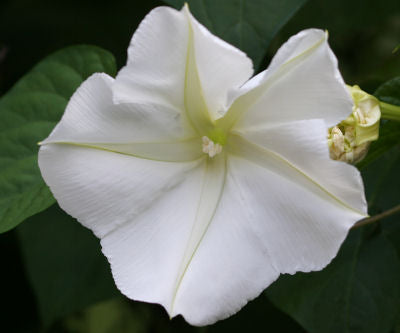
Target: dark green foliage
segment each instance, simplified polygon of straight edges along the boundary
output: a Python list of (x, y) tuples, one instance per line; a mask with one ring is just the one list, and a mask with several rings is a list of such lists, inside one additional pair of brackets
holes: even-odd
[(385, 236), (379, 233), (370, 235), (360, 230), (352, 231), (344, 244), (339, 254), (328, 267), (319, 272), (311, 273), (298, 273), (293, 276), (283, 276), (265, 292), (275, 305), (292, 316), (310, 333), (339, 332), (348, 333), (352, 332), (379, 333), (389, 332), (395, 324), (400, 303), (400, 258), (392, 244)]
[(56, 204), (48, 209), (30, 218), (17, 229), (28, 277), (35, 293), (42, 322), (45, 326), (49, 326), (54, 320), (102, 300), (119, 294), (114, 284), (107, 261), (100, 251), (100, 245), (98, 239), (87, 229), (82, 226), (75, 220), (63, 212)]
[[(394, 147), (398, 147), (400, 143), (400, 123), (393, 121), (383, 121), (380, 127), (379, 140), (372, 143), (369, 150), (368, 154), (365, 159), (361, 161), (358, 165), (359, 170), (364, 170), (369, 164), (376, 160), (384, 154), (389, 151), (393, 149), (393, 153), (396, 153), (397, 149)], [(379, 163), (383, 169), (388, 167), (387, 158), (383, 158)], [(387, 157), (391, 157), (388, 154)]]
[(375, 95), (378, 99), (384, 102), (391, 104), (400, 106), (400, 77), (396, 77), (387, 82), (383, 84), (376, 90)]
[(42, 179), (37, 163), (38, 142), (46, 138), (61, 117), (70, 97), (80, 84), (94, 72), (105, 72), (115, 76), (116, 68), (114, 58), (110, 53), (94, 46), (74, 46), (50, 55), (37, 65), (26, 75), (16, 83), (14, 87), (4, 96), (0, 100), (0, 233), (11, 229), (28, 217), (45, 209), (55, 202), (53, 197)]

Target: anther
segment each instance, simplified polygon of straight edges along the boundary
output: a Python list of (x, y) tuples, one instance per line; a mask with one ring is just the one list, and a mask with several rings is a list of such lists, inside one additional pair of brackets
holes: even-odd
[(220, 144), (216, 143), (215, 143), (206, 136), (203, 136), (202, 139), (203, 144), (202, 145), (202, 151), (207, 154), (212, 158), (213, 157), (218, 154), (222, 152), (222, 147)]

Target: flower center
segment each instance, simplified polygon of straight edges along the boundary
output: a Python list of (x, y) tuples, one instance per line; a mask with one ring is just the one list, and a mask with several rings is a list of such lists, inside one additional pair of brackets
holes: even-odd
[(208, 138), (207, 136), (203, 136), (202, 139), (202, 151), (207, 154), (212, 158), (213, 157), (218, 154), (222, 152), (222, 145), (221, 145), (218, 143), (216, 143)]

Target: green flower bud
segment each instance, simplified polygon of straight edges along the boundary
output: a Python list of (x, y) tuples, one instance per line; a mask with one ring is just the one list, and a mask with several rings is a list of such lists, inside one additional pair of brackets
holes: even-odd
[(330, 153), (332, 159), (344, 161), (348, 163), (355, 164), (362, 160), (366, 156), (371, 141), (377, 140), (379, 135), (379, 124), (381, 113), (378, 100), (373, 96), (361, 90), (359, 86), (356, 85), (352, 87), (348, 86), (349, 91), (353, 99), (354, 103), (351, 115), (347, 118), (337, 125), (329, 129), (328, 136), (328, 142)]

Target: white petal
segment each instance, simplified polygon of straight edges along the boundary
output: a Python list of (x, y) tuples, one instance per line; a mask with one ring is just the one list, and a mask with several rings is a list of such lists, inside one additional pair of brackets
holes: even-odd
[(319, 270), (328, 264), (336, 254), (348, 231), (353, 222), (361, 217), (358, 214), (341, 208), (336, 205), (317, 196), (298, 185), (260, 166), (237, 157), (229, 157), (228, 174), (223, 197), (215, 216), (200, 246), (182, 283), (176, 301), (175, 310), (182, 313), (186, 320), (193, 324), (200, 325), (209, 324), (229, 316), (236, 312), (250, 300), (255, 298), (278, 277), (279, 273), (294, 273), (298, 271)]
[(195, 56), (200, 80), (204, 93), (205, 100), (212, 119), (217, 119), (224, 115), (227, 105), (227, 95), (229, 90), (238, 88), (252, 76), (253, 72), (252, 61), (241, 51), (212, 34), (191, 15), (186, 6), (182, 11), (187, 11), (193, 33)]
[[(202, 326), (211, 324), (219, 320), (226, 318), (240, 310), (248, 301), (255, 298), (270, 284), (278, 277), (279, 271), (274, 267), (266, 246), (268, 241), (261, 232), (265, 217), (257, 212), (259, 202), (252, 202), (253, 196), (237, 187), (235, 170), (231, 168), (233, 158), (229, 157), (228, 172), (223, 194), (214, 217), (181, 283), (180, 289), (177, 294), (174, 310), (184, 316), (185, 320), (194, 325)], [(241, 170), (246, 173), (252, 171), (251, 169)]]
[(107, 152), (121, 154), (138, 158), (141, 158), (155, 161), (170, 162), (188, 162), (196, 160), (204, 156), (201, 147), (201, 138), (194, 138), (186, 140), (171, 142), (159, 142), (137, 143), (122, 143), (124, 144), (116, 143), (87, 143), (67, 141), (58, 141), (41, 143), (42, 146), (50, 144), (66, 145), (84, 148), (97, 149)]
[[(297, 271), (305, 271), (320, 270), (328, 264), (335, 255), (353, 223), (364, 216), (337, 204), (334, 200), (328, 200), (326, 196), (318, 196), (308, 188), (298, 184), (276, 172), (270, 170), (259, 161), (253, 162), (237, 157), (230, 157), (228, 164), (229, 173), (226, 193), (233, 194), (230, 199), (231, 205), (236, 210), (245, 210), (249, 216), (246, 224), (243, 220), (243, 225), (250, 228), (259, 238), (265, 247), (264, 251), (270, 256), (265, 258), (279, 273), (288, 273), (293, 274)], [(216, 226), (218, 221), (216, 214)]]
[(150, 12), (142, 22), (133, 37), (128, 52), (128, 63), (120, 72), (117, 77), (117, 84), (115, 88), (115, 101), (120, 102), (137, 102), (142, 103), (151, 102), (168, 106), (173, 109), (184, 110), (185, 81), (190, 39), (193, 38), (194, 56), (206, 105), (212, 117), (216, 117), (218, 112), (224, 109), (228, 90), (242, 85), (252, 74), (252, 65), (250, 60), (240, 51), (211, 34), (192, 17), (186, 8), (180, 11), (165, 7), (159, 7)]
[(171, 189), (168, 194), (154, 200), (150, 209), (145, 210), (133, 217), (130, 222), (123, 225), (105, 236), (101, 242), (103, 252), (110, 262), (113, 276), (117, 286), (123, 294), (132, 299), (148, 302), (158, 303), (164, 306), (171, 316), (171, 307), (183, 259), (192, 228), (197, 207), (200, 197), (204, 164), (187, 174), (185, 181), (178, 184)]
[(146, 104), (137, 103), (117, 105), (113, 104), (112, 97), (112, 87), (115, 80), (106, 74), (94, 74), (79, 87), (72, 97), (61, 120), (50, 135), (44, 142), (61, 142), (65, 141), (93, 143), (97, 142), (110, 143), (147, 142), (164, 140), (169, 141), (191, 137), (195, 134), (182, 124), (178, 112), (150, 102)]
[(314, 119), (325, 119), (327, 128), (337, 124), (351, 113), (353, 103), (338, 69), (336, 58), (328, 45), (326, 33), (320, 30), (311, 29), (303, 31), (289, 39), (287, 43), (282, 46), (266, 71), (258, 75), (245, 84), (237, 94), (241, 95), (234, 101), (224, 126), (229, 127), (234, 125), (238, 129), (248, 129), (254, 127), (271, 125), (299, 120)]
[[(223, 193), (226, 180), (226, 155), (223, 154), (207, 160), (207, 162), (203, 178), (203, 182), (193, 225), (190, 236), (187, 241), (187, 245), (182, 258), (176, 281), (170, 312), (171, 317), (181, 312), (175, 308), (181, 285), (185, 278), (187, 272), (191, 270), (191, 263), (207, 232), (209, 227), (213, 220), (216, 211), (220, 202)], [(187, 310), (185, 308), (183, 314), (185, 314)]]
[(188, 161), (196, 159), (202, 155), (201, 146), (201, 139), (187, 126), (182, 126), (179, 116), (175, 111), (157, 105), (121, 104), (117, 105), (113, 104), (111, 88), (114, 80), (106, 74), (94, 74), (79, 87), (72, 97), (61, 120), (57, 125), (48, 138), (40, 144), (47, 144), (58, 143), (106, 150), (134, 156), (163, 161)]
[[(271, 151), (266, 152), (262, 146), (257, 146), (232, 135), (227, 148), (239, 155), (228, 155), (228, 173), (223, 195), (215, 215), (182, 282), (176, 298), (175, 311), (182, 313), (186, 320), (195, 325), (209, 324), (229, 316), (236, 312), (250, 300), (256, 297), (282, 273), (306, 272), (323, 268), (333, 259), (354, 222), (364, 217), (366, 205), (360, 176), (354, 167), (329, 160), (323, 120), (298, 122), (294, 128), (286, 125), (275, 129), (249, 135), (253, 139), (268, 147)], [(296, 133), (296, 142), (289, 136)], [(279, 149), (279, 154), (272, 150)]]
[(136, 216), (130, 223), (123, 225), (105, 236), (102, 240), (103, 251), (110, 261), (115, 281), (119, 289), (126, 295), (132, 299), (159, 303), (164, 306), (172, 317), (181, 312), (175, 311), (176, 296), (180, 291), (181, 282), (185, 280), (186, 273), (191, 270), (191, 262), (194, 257), (212, 220), (221, 196), (225, 180), (225, 158), (223, 154), (213, 159), (209, 159), (198, 168), (194, 169), (187, 178), (185, 182), (180, 184), (159, 200), (154, 202), (151, 208)]
[(158, 7), (150, 12), (141, 23), (132, 38), (128, 51), (128, 64), (117, 74), (115, 90), (115, 101), (125, 103), (135, 102), (144, 104), (151, 102), (167, 106), (173, 109), (183, 110), (183, 101), (185, 70), (189, 25), (187, 19), (183, 13), (167, 7)]
[(76, 218), (85, 226), (91, 229), (98, 237), (102, 237), (119, 227), (127, 223), (131, 223), (134, 219), (145, 211), (154, 209), (155, 202), (165, 196), (182, 182), (189, 177), (190, 171), (200, 162), (172, 163), (147, 160), (101, 150), (69, 145), (55, 144), (48, 144), (40, 148), (39, 155), (39, 165), (42, 175), (61, 207), (69, 214)]
[(185, 114), (189, 122), (196, 131), (198, 135), (202, 136), (208, 133), (214, 127), (207, 107), (201, 81), (200, 82), (199, 70), (196, 61), (194, 36), (193, 29), (189, 25), (189, 39), (188, 39), (185, 77), (184, 94), (184, 102)]
[[(287, 176), (295, 182), (299, 179), (299, 183), (308, 178), (332, 197), (362, 214), (367, 215), (367, 207), (362, 180), (359, 172), (355, 167), (348, 164), (330, 159), (324, 120), (306, 120), (273, 126), (269, 126), (265, 129), (261, 128), (251, 131), (244, 131), (238, 132), (243, 139), (233, 135), (232, 139), (237, 142), (231, 144), (238, 154), (247, 153), (238, 146), (244, 143), (244, 149), (249, 151), (247, 157), (253, 160), (257, 159), (259, 163), (265, 164), (270, 170), (283, 175), (287, 172)], [(310, 188), (308, 183), (304, 182), (304, 186)]]

